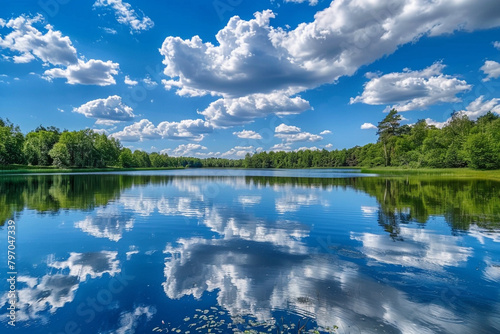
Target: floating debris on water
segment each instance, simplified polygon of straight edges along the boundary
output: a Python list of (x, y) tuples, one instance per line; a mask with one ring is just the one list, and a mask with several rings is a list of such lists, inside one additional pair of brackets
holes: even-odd
[(282, 317), (279, 321), (274, 318), (264, 321), (260, 321), (250, 316), (237, 315), (233, 316), (225, 310), (212, 306), (208, 309), (203, 310), (199, 309), (195, 310), (195, 315), (183, 317), (183, 323), (172, 325), (169, 322), (167, 326), (162, 320), (162, 326), (153, 328), (153, 332), (192, 334), (199, 333), (222, 334), (226, 333), (239, 334), (324, 334), (337, 333), (338, 327), (336, 326), (326, 327), (314, 326), (315, 320), (299, 316), (297, 323), (290, 321), (287, 324)]

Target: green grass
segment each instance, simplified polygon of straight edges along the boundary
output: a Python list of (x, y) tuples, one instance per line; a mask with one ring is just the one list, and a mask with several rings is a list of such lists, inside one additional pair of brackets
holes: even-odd
[(170, 167), (158, 168), (154, 167), (140, 168), (124, 168), (118, 167), (96, 168), (59, 168), (52, 166), (39, 166), (17, 165), (11, 165), (7, 166), (0, 166), (0, 174), (14, 174), (37, 173), (92, 173), (105, 172), (128, 171), (134, 171), (157, 170), (162, 170), (185, 169), (181, 167)]
[(500, 180), (500, 170), (476, 170), (465, 168), (425, 168), (409, 169), (393, 167), (377, 167), (375, 168), (362, 168), (360, 172), (367, 173), (372, 173), (379, 174), (382, 176), (419, 176), (440, 177), (463, 178), (470, 178), (485, 179)]

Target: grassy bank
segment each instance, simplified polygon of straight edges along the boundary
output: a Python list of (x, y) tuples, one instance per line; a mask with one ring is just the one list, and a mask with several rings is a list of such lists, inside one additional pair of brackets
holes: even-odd
[(383, 176), (415, 176), (438, 177), (469, 178), (500, 180), (500, 170), (476, 170), (465, 168), (426, 168), (408, 169), (392, 167), (379, 167), (375, 168), (361, 168), (361, 172), (366, 173), (374, 173)]
[(110, 172), (133, 171), (145, 171), (149, 170), (158, 171), (162, 170), (185, 169), (180, 167), (167, 167), (157, 168), (153, 167), (141, 168), (122, 168), (118, 167), (96, 168), (59, 168), (51, 166), (39, 166), (17, 165), (11, 165), (7, 166), (0, 166), (0, 175), (5, 174), (13, 174), (36, 173), (93, 173)]

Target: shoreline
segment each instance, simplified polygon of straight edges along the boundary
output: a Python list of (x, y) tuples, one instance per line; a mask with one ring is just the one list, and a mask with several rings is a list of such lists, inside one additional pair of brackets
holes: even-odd
[(181, 170), (186, 168), (178, 167), (149, 167), (127, 168), (116, 167), (98, 168), (59, 168), (55, 167), (33, 166), (19, 166), (18, 168), (10, 166), (6, 169), (0, 168), (0, 175), (26, 174), (49, 173), (53, 174), (64, 173), (81, 173), (88, 174), (95, 173), (118, 172), (132, 171), (165, 170)]
[[(469, 178), (489, 179), (500, 181), (500, 170), (475, 170), (467, 168), (418, 168), (414, 169), (391, 167), (380, 167), (370, 168), (355, 166), (351, 167), (340, 167), (300, 168), (301, 169), (334, 169), (339, 170), (350, 169), (354, 169), (358, 170), (362, 173), (379, 174), (379, 176), (390, 177), (415, 176), (438, 177)], [(78, 173), (89, 174), (96, 173), (119, 172), (142, 171), (182, 170), (187, 169), (182, 167), (149, 167), (127, 168), (114, 167), (102, 168), (64, 168), (37, 166), (11, 166), (4, 168), (0, 168), (0, 176), (5, 175), (30, 174), (46, 173), (55, 174)], [(245, 168), (221, 168), (201, 167), (198, 169), (247, 169)], [(272, 168), (256, 168), (264, 170)]]

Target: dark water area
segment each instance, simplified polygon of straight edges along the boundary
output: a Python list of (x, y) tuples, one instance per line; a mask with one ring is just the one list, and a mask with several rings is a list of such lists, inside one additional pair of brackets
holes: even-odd
[[(355, 170), (231, 170), (202, 169), (143, 172), (59, 175), (20, 175), (0, 176), (0, 333), (372, 333), (498, 333), (500, 329), (500, 182), (485, 180), (417, 177), (393, 178), (362, 174)], [(15, 257), (16, 299), (15, 328), (9, 324), (9, 244), (9, 233), (15, 229)]]

